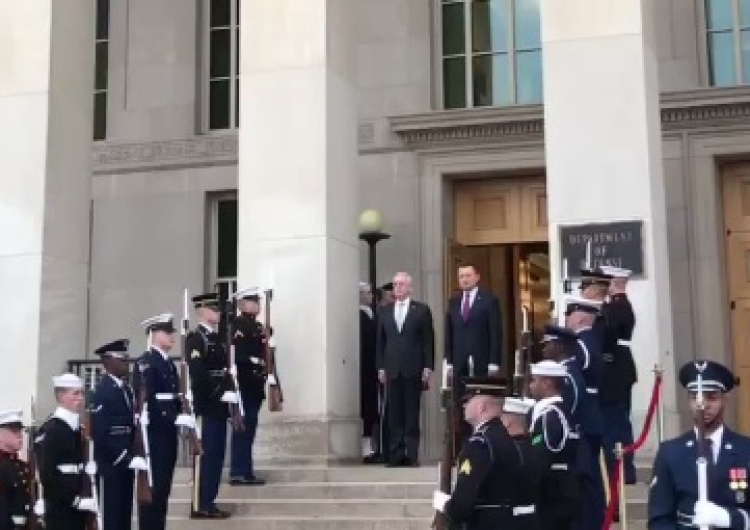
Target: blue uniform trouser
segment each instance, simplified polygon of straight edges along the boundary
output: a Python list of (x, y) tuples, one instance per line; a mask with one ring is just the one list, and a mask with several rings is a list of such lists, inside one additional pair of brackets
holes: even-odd
[(604, 485), (599, 458), (601, 447), (601, 435), (585, 435), (587, 450), (585, 456), (588, 460), (584, 464), (586, 468), (582, 478), (582, 507), (581, 514), (576, 528), (583, 530), (601, 530), (603, 522), (606, 504)]
[(148, 435), (153, 484), (152, 489), (152, 500), (150, 504), (139, 505), (139, 530), (165, 530), (168, 504), (177, 457), (178, 440), (176, 427), (169, 426), (155, 430), (150, 427), (148, 429)]
[(218, 494), (223, 466), (225, 453), (228, 421), (226, 417), (218, 417), (204, 416), (200, 418), (201, 436), (203, 452), (200, 459), (199, 474), (199, 481), (198, 510), (203, 511), (212, 511), (215, 506), (215, 500)]
[(122, 464), (116, 467), (108, 466), (99, 466), (99, 493), (102, 515), (102, 530), (131, 530), (134, 484), (134, 472)]
[(251, 399), (243, 399), (244, 417), (244, 430), (233, 432), (232, 437), (231, 453), (230, 478), (244, 478), (249, 479), (254, 477), (253, 454), (253, 445), (255, 438), (257, 429), (259, 410), (263, 401)]
[[(615, 459), (615, 446), (618, 441), (625, 446), (633, 444), (633, 435), (632, 424), (630, 418), (630, 399), (626, 401), (607, 403), (603, 403), (601, 406), (605, 421), (605, 430), (602, 442), (604, 448), (607, 465), (610, 475), (611, 475), (614, 469)], [(626, 483), (634, 483), (636, 479), (636, 472), (632, 453), (624, 457), (624, 472)]]

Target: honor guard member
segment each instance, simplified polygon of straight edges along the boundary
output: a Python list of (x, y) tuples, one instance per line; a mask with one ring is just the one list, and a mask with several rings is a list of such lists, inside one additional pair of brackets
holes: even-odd
[[(724, 423), (726, 395), (737, 384), (734, 374), (724, 366), (712, 361), (694, 361), (683, 366), (679, 373), (679, 382), (688, 390), (695, 427), (679, 437), (662, 443), (657, 452), (649, 494), (648, 515), (650, 530), (680, 530), (697, 527), (728, 528), (738, 530), (750, 528), (750, 499), (748, 490), (750, 459), (750, 438), (730, 430)], [(707, 501), (698, 501), (699, 483), (696, 461), (701, 455), (707, 459)], [(702, 414), (698, 399), (699, 387), (702, 394), (704, 406)], [(698, 439), (701, 422), (705, 436), (702, 442)]]
[(83, 493), (90, 490), (87, 483), (90, 479), (85, 469), (88, 456), (83, 454), (83, 437), (80, 421), (80, 411), (84, 401), (83, 381), (75, 374), (67, 373), (53, 378), (54, 391), (57, 407), (53, 414), (41, 427), (36, 440), (40, 479), (44, 498), (44, 525), (46, 530), (85, 530), (87, 518), (98, 513), (97, 503), (93, 497)]
[(201, 431), (203, 452), (198, 469), (198, 504), (191, 509), (191, 519), (224, 519), (230, 517), (229, 513), (218, 508), (215, 502), (219, 489), (225, 454), (229, 409), (228, 404), (237, 403), (238, 399), (235, 393), (230, 391), (227, 386), (227, 354), (217, 331), (221, 316), (219, 297), (218, 293), (208, 293), (191, 298), (198, 315), (199, 323), (195, 330), (187, 334), (185, 347), (189, 360), (191, 387), (194, 400), (194, 409)]
[(101, 488), (100, 500), (102, 508), (103, 530), (127, 530), (131, 529), (134, 482), (134, 472), (148, 469), (144, 458), (131, 453), (136, 429), (133, 391), (126, 379), (129, 371), (128, 352), (129, 340), (121, 339), (99, 347), (94, 353), (102, 359), (105, 372), (96, 387), (92, 402), (92, 432), (94, 441), (95, 459), (99, 473)]
[(582, 435), (585, 441), (587, 459), (585, 479), (583, 483), (583, 504), (581, 530), (600, 530), (603, 523), (606, 506), (604, 483), (600, 463), (604, 425), (599, 396), (599, 392), (603, 361), (599, 335), (592, 327), (601, 307), (601, 302), (582, 298), (569, 298), (566, 304), (566, 327), (577, 334), (575, 353), (576, 364), (580, 367), (585, 385), (585, 390), (580, 397), (582, 401), (582, 406), (588, 416), (582, 426)]
[(266, 482), (255, 476), (253, 462), (253, 445), (256, 433), (260, 408), (265, 397), (266, 367), (265, 357), (268, 340), (263, 326), (257, 319), (260, 309), (260, 298), (257, 287), (246, 288), (234, 294), (240, 314), (232, 323), (232, 339), (240, 398), (243, 404), (244, 414), (244, 430), (235, 430), (232, 435), (230, 481), (232, 485), (262, 485)]
[(134, 394), (139, 395), (141, 386), (145, 384), (146, 406), (148, 417), (140, 420), (147, 422), (147, 434), (150, 451), (152, 471), (152, 503), (139, 505), (139, 530), (165, 530), (168, 504), (177, 457), (178, 445), (178, 427), (195, 428), (195, 423), (192, 417), (182, 413), (179, 391), (179, 376), (169, 354), (175, 343), (175, 329), (172, 314), (166, 313), (145, 320), (141, 324), (148, 336), (148, 349), (137, 362), (134, 383)]
[(31, 471), (27, 463), (17, 457), (23, 445), (23, 435), (24, 427), (21, 411), (2, 411), (0, 415), (0, 530), (18, 530), (27, 528), (27, 523), (32, 516), (32, 512), (30, 489), (33, 485), (34, 480), (31, 476)]
[[(635, 324), (635, 315), (626, 291), (628, 279), (632, 273), (627, 269), (603, 266), (599, 268), (611, 277), (609, 289), (609, 300), (602, 305), (602, 312), (612, 338), (612, 359), (605, 358), (601, 383), (600, 396), (605, 422), (605, 433), (603, 441), (609, 472), (613, 472), (615, 460), (614, 456), (615, 444), (619, 442), (627, 446), (633, 443), (633, 431), (630, 417), (632, 388), (637, 381), (637, 370), (630, 346)], [(632, 453), (625, 455), (624, 462), (625, 484), (632, 484), (636, 483), (636, 472)]]
[(439, 491), (434, 491), (433, 508), (447, 516), (453, 527), (469, 530), (514, 530), (518, 528), (513, 512), (513, 499), (515, 484), (519, 481), (523, 469), (521, 453), (500, 419), (502, 412), (502, 400), (506, 390), (503, 379), (491, 377), (473, 377), (464, 379), (464, 418), (473, 428), (473, 434), (465, 443), (458, 457), (458, 473), (452, 496)]
[(515, 397), (507, 397), (503, 404), (502, 422), (515, 442), (521, 457), (521, 471), (515, 483), (512, 501), (515, 528), (525, 530), (544, 530), (540, 522), (538, 510), (545, 463), (540, 454), (533, 448), (529, 430), (529, 414), (535, 402), (531, 399)]
[(561, 395), (568, 378), (568, 373), (565, 365), (551, 360), (544, 360), (531, 365), (530, 395), (537, 400), (531, 413), (530, 426), (532, 444), (545, 464), (545, 471), (540, 494), (539, 515), (542, 529), (570, 530), (579, 512), (581, 501), (579, 481), (575, 469), (578, 453), (577, 445), (579, 434), (574, 429), (570, 413)]

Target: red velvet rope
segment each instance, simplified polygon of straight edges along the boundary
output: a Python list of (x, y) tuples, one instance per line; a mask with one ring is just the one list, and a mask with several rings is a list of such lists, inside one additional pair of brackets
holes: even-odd
[[(647, 439), (651, 426), (661, 395), (662, 376), (659, 372), (656, 377), (652, 390), (652, 395), (650, 400), (648, 412), (641, 432), (637, 440), (632, 444), (623, 448), (623, 454), (632, 454), (641, 448)], [(621, 456), (615, 459), (615, 464), (612, 475), (609, 478), (610, 501), (606, 511), (603, 526), (603, 530), (609, 530), (613, 522), (615, 514), (618, 508), (621, 471), (623, 464), (623, 460)]]

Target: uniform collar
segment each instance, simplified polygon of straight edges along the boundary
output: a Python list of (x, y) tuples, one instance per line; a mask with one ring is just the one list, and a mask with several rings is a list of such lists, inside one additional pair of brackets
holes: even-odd
[(202, 322), (200, 322), (199, 325), (205, 332), (211, 334), (211, 333), (215, 333), (217, 331), (212, 328), (206, 323)]
[(168, 361), (169, 357), (167, 353), (165, 352), (160, 348), (152, 344), (151, 349), (157, 353), (161, 356), (163, 360)]
[[(723, 423), (712, 433), (706, 437), (706, 438), (711, 440), (714, 448), (720, 448), (724, 435), (725, 429)], [(699, 435), (697, 428), (693, 427), (693, 432), (697, 440)]]
[(369, 318), (373, 318), (373, 312), (371, 307), (363, 304), (361, 305), (360, 306), (360, 310), (366, 313)]
[(122, 388), (124, 384), (123, 380), (109, 373), (107, 375), (112, 379), (118, 388)]
[(57, 407), (53, 415), (55, 417), (63, 421), (69, 425), (71, 429), (75, 431), (79, 428), (80, 423), (79, 414), (71, 412), (66, 409), (62, 407)]

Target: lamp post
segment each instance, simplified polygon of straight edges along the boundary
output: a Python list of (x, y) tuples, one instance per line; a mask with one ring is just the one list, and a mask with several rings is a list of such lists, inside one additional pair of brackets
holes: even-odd
[(392, 237), (382, 231), (382, 214), (377, 210), (371, 209), (367, 209), (360, 214), (359, 221), (359, 228), (360, 230), (359, 239), (366, 242), (368, 246), (368, 262), (369, 282), (373, 291), (373, 295), (371, 305), (374, 313), (376, 309), (375, 288), (377, 278), (376, 274), (377, 272), (376, 246), (381, 241)]

